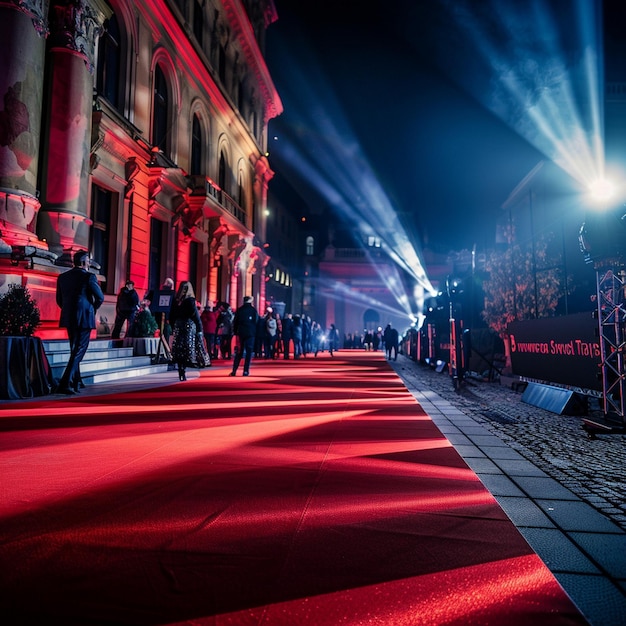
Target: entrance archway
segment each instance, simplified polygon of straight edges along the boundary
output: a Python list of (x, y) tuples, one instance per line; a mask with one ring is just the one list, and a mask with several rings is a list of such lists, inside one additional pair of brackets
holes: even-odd
[(380, 324), (380, 316), (378, 312), (372, 309), (368, 309), (364, 312), (363, 321), (363, 328), (367, 330), (376, 331)]

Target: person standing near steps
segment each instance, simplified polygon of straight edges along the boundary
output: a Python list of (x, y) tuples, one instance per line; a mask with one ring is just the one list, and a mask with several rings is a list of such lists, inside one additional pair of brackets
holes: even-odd
[(73, 257), (73, 268), (59, 275), (56, 288), (56, 301), (61, 310), (59, 326), (67, 329), (70, 347), (70, 355), (67, 365), (59, 383), (57, 393), (72, 395), (78, 393), (81, 382), (80, 369), (80, 364), (89, 346), (91, 332), (96, 326), (96, 320), (95, 313), (104, 301), (104, 295), (97, 281), (96, 275), (89, 271), (90, 263), (89, 252), (81, 250), (75, 253)]
[(133, 322), (134, 317), (140, 308), (139, 297), (137, 292), (134, 287), (134, 282), (130, 279), (126, 281), (125, 285), (120, 291), (117, 297), (116, 308), (116, 316), (114, 326), (111, 335), (111, 339), (119, 339), (124, 322), (126, 322), (126, 336), (129, 336), (129, 332)]
[(258, 319), (258, 313), (252, 304), (253, 299), (250, 295), (243, 298), (243, 304), (236, 310), (233, 323), (233, 329), (238, 341), (238, 348), (235, 355), (232, 372), (229, 376), (235, 376), (244, 352), (245, 356), (243, 372), (243, 376), (248, 376), (252, 354), (254, 350), (254, 346)]

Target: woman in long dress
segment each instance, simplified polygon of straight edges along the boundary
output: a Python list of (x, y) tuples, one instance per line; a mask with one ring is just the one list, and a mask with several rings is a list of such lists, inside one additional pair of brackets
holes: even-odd
[(202, 325), (193, 288), (189, 281), (184, 281), (180, 284), (170, 309), (169, 320), (173, 330), (172, 351), (172, 359), (178, 368), (180, 381), (186, 380), (186, 367), (196, 367), (198, 362), (197, 347), (197, 338), (199, 333), (202, 337)]

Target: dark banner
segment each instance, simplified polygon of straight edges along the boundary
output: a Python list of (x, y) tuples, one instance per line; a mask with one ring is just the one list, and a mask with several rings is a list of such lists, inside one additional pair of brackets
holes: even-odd
[(510, 337), (512, 370), (515, 375), (579, 388), (601, 391), (600, 346), (598, 336), (598, 323), (590, 312), (558, 317), (509, 323), (508, 329)]

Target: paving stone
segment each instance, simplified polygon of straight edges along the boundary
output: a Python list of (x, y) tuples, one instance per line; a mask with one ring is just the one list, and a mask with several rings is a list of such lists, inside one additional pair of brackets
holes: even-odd
[[(599, 434), (592, 440), (583, 428), (582, 416), (558, 415), (521, 401), (522, 391), (516, 391), (498, 382), (489, 382), (473, 379), (466, 379), (459, 390), (455, 390), (451, 379), (446, 372), (438, 373), (427, 366), (401, 356), (392, 366), (413, 393), (417, 391), (431, 398), (433, 392), (464, 415), (472, 418), (489, 434), (495, 435), (548, 476), (559, 482), (582, 500), (606, 516), (622, 529), (626, 531), (626, 482), (623, 477), (626, 464), (626, 433)], [(595, 415), (599, 410), (599, 403), (591, 402), (591, 412)]]

